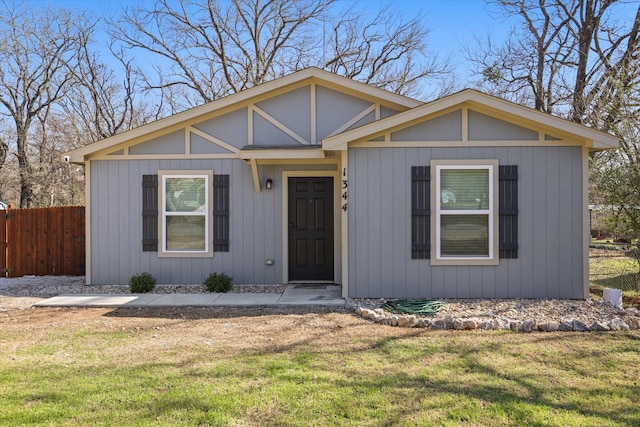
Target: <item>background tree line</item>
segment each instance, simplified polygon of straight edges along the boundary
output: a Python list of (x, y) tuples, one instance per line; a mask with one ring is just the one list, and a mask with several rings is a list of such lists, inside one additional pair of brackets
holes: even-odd
[(509, 18), (514, 24), (504, 42), (497, 43), (490, 33), (463, 49), (476, 78), (461, 82), (447, 58), (438, 57), (429, 46), (428, 16), (407, 17), (391, 5), (363, 15), (361, 3), (349, 8), (333, 0), (158, 0), (152, 5), (124, 9), (117, 15), (101, 20), (67, 8), (41, 8), (2, 0), (0, 14), (0, 199), (24, 207), (83, 204), (83, 170), (63, 162), (62, 153), (157, 119), (217, 99), (310, 66), (314, 66), (385, 89), (426, 101), (469, 86), (619, 136), (622, 148), (592, 156), (592, 202), (611, 207), (621, 228), (636, 236), (640, 235), (640, 146), (638, 124), (640, 93), (640, 1), (623, 0), (499, 0), (486, 2), (497, 20)]

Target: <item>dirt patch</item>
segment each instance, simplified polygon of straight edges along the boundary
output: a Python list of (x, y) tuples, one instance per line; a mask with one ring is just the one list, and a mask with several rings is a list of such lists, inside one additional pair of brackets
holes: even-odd
[(11, 303), (7, 297), (0, 297), (0, 342), (7, 341), (15, 348), (28, 348), (39, 343), (82, 334), (88, 329), (93, 333), (121, 331), (127, 334), (139, 334), (141, 339), (134, 342), (128, 341), (126, 348), (113, 348), (113, 354), (105, 354), (105, 357), (124, 357), (124, 353), (151, 354), (160, 341), (165, 346), (178, 345), (182, 346), (199, 345), (210, 343), (221, 351), (235, 352), (254, 351), (259, 348), (275, 351), (284, 351), (294, 345), (311, 345), (318, 348), (331, 348), (343, 346), (357, 337), (406, 337), (428, 333), (414, 329), (382, 327), (344, 310), (325, 307), (251, 308), (196, 308), (192, 307), (143, 309), (129, 308), (37, 308), (25, 307), (29, 302), (22, 298), (15, 298)]

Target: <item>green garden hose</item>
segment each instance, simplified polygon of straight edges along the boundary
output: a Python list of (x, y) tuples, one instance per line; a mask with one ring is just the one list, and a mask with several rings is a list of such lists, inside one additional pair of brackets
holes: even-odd
[(422, 316), (431, 316), (436, 314), (446, 303), (444, 301), (417, 299), (412, 299), (410, 300), (398, 300), (386, 302), (380, 307), (386, 311), (401, 314), (414, 314)]

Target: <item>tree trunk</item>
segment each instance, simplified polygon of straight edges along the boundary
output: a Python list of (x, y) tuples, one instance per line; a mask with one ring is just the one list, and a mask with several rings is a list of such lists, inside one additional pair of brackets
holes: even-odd
[(27, 131), (28, 127), (22, 128), (21, 126), (18, 130), (17, 145), (17, 150), (16, 154), (18, 161), (20, 180), (20, 208), (29, 208), (32, 206), (33, 196), (33, 190), (31, 180), (32, 171), (27, 154)]
[(583, 20), (578, 35), (578, 60), (574, 90), (574, 95), (572, 105), (572, 112), (571, 121), (578, 123), (583, 123), (586, 108), (585, 101), (585, 91), (587, 84), (587, 70), (589, 54), (597, 22), (595, 22), (595, 6), (593, 0), (587, 0), (583, 5), (583, 10), (580, 11)]

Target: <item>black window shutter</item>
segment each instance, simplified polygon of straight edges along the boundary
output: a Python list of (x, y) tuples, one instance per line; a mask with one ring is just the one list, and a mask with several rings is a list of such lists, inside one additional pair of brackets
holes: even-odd
[(158, 175), (143, 175), (142, 180), (142, 246), (144, 252), (158, 252)]
[(412, 259), (430, 259), (430, 166), (413, 166), (411, 169), (411, 216), (412, 223), (411, 228), (411, 237), (412, 241), (411, 252)]
[(229, 252), (229, 175), (214, 175), (213, 184), (213, 242), (214, 252)]
[(499, 168), (499, 258), (518, 258), (518, 165), (501, 165)]

